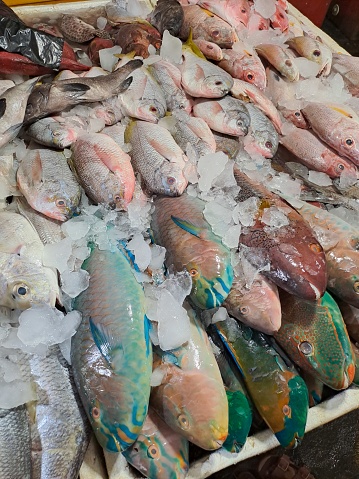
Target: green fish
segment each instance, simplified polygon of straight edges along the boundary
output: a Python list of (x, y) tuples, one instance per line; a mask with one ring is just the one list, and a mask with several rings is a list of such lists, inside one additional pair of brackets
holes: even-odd
[(207, 309), (220, 306), (228, 295), (232, 286), (233, 278), (233, 270), (230, 257), (230, 251), (221, 243), (221, 239), (213, 233), (209, 224), (204, 218), (203, 213), (205, 204), (202, 200), (184, 194), (178, 198), (158, 197), (154, 200), (155, 210), (153, 214), (151, 226), (154, 238), (156, 243), (166, 248), (166, 265), (177, 271), (187, 270), (191, 276), (193, 285), (190, 298), (197, 307)]
[(278, 440), (282, 447), (289, 448), (296, 447), (301, 441), (304, 435), (308, 409), (308, 392), (304, 381), (297, 373), (291, 365), (287, 365), (277, 352), (267, 341), (265, 335), (239, 323), (231, 317), (226, 320), (215, 324), (221, 339), (235, 361), (241, 372), (247, 389), (253, 402), (261, 415)]
[(89, 258), (83, 263), (82, 268), (90, 273), (90, 286), (75, 299), (74, 308), (82, 312), (83, 318), (81, 325), (73, 339), (71, 353), (75, 381), (88, 416), (98, 441), (102, 447), (111, 452), (121, 452), (134, 443), (140, 433), (147, 414), (150, 391), (150, 380), (152, 369), (152, 352), (150, 344), (148, 321), (145, 315), (145, 296), (142, 288), (133, 275), (129, 261), (119, 249), (101, 251), (90, 244), (92, 250)]
[(331, 296), (326, 292), (323, 297), (316, 301), (304, 300), (281, 290), (280, 296), (282, 308), (282, 326), (278, 332), (273, 336), (295, 364), (314, 376), (332, 389), (339, 390), (347, 388), (352, 382), (355, 372), (354, 359), (348, 334), (339, 308)]

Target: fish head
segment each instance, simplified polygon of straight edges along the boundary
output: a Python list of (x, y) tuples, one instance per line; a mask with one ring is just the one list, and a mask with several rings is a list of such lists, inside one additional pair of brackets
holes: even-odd
[(155, 171), (154, 176), (154, 184), (156, 185), (156, 189), (157, 193), (166, 195), (167, 196), (180, 196), (184, 191), (188, 183), (184, 175), (184, 172), (180, 165), (166, 161)]
[(335, 258), (333, 250), (328, 253), (328, 289), (334, 292), (339, 297), (353, 306), (359, 308), (359, 251), (352, 251), (348, 249), (336, 248), (335, 255)]

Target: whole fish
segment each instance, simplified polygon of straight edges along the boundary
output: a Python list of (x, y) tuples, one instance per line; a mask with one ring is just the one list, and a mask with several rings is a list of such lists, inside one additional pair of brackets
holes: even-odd
[(109, 451), (120, 452), (133, 444), (140, 433), (147, 414), (150, 389), (150, 380), (152, 368), (152, 354), (149, 337), (147, 319), (145, 315), (145, 298), (142, 287), (136, 280), (128, 261), (122, 252), (116, 249), (102, 251), (91, 245), (92, 250), (89, 258), (83, 263), (82, 268), (90, 273), (90, 286), (75, 299), (74, 307), (82, 312), (83, 320), (72, 341), (71, 356), (75, 382), (85, 409), (98, 441), (102, 447)]
[(281, 307), (277, 287), (262, 275), (258, 274), (249, 286), (244, 275), (239, 273), (235, 270), (235, 274), (231, 290), (223, 305), (227, 310), (230, 315), (247, 325), (267, 334), (272, 334), (280, 328), (281, 322)]
[[(43, 358), (32, 354), (29, 359), (32, 378), (35, 384), (37, 396), (37, 401), (30, 406), (36, 419), (32, 429), (33, 456), (32, 460), (34, 477), (40, 477), (44, 479), (67, 479), (71, 477), (77, 477), (90, 439), (90, 428), (76, 392), (74, 392), (74, 385), (70, 368), (61, 356), (57, 347), (53, 347), (47, 357)], [(35, 447), (37, 438), (39, 445)]]
[(182, 77), (181, 83), (185, 92), (194, 97), (215, 98), (220, 98), (224, 96), (229, 92), (233, 85), (233, 78), (221, 68), (206, 60), (203, 55), (190, 39), (183, 46), (182, 52), (183, 62), (179, 67)]
[(108, 205), (117, 210), (122, 209), (126, 210), (128, 205), (132, 199), (135, 186), (135, 178), (130, 158), (113, 139), (106, 135), (101, 133), (82, 134), (72, 146), (72, 152), (71, 163), (81, 184), (90, 198), (97, 203)]
[(184, 175), (184, 169), (188, 160), (167, 129), (155, 124), (142, 121), (133, 121), (127, 127), (125, 133), (125, 141), (131, 144), (131, 156), (134, 169), (140, 173), (143, 182), (147, 190), (153, 193), (175, 196), (181, 195), (187, 186), (187, 181)]
[(65, 38), (68, 40), (79, 43), (84, 43), (89, 41), (93, 39), (94, 37), (98, 37), (106, 39), (110, 39), (110, 36), (108, 32), (104, 30), (100, 30), (85, 22), (83, 20), (76, 16), (68, 14), (62, 14), (58, 25)]
[(33, 208), (49, 217), (63, 221), (70, 218), (78, 212), (78, 208), (81, 196), (81, 189), (69, 167), (65, 155), (61, 152), (43, 149), (41, 150), (31, 150), (22, 161), (17, 172), (17, 180), (19, 189)]
[(324, 142), (330, 146), (341, 155), (343, 155), (353, 162), (355, 165), (359, 166), (359, 131), (358, 127), (359, 123), (346, 115), (341, 113), (336, 109), (321, 103), (309, 103), (301, 110), (307, 120), (314, 131)]
[(255, 47), (256, 51), (262, 56), (277, 70), (285, 77), (291, 82), (298, 81), (300, 76), (299, 70), (297, 66), (293, 63), (293, 58), (284, 47), (276, 44), (260, 44)]
[[(359, 239), (359, 233), (358, 229), (336, 216), (311, 204), (296, 200), (292, 203), (295, 208), (310, 226), (321, 244), (325, 253), (328, 273), (328, 283), (327, 288), (338, 297), (357, 308), (359, 307), (359, 275), (358, 271), (359, 259), (359, 253), (358, 249)], [(286, 199), (291, 202), (290, 198)]]
[(138, 59), (127, 62), (123, 67), (107, 75), (93, 78), (74, 78), (56, 81), (52, 83), (44, 83), (34, 89), (28, 100), (24, 122), (29, 123), (49, 115), (53, 113), (60, 112), (69, 107), (84, 102), (97, 102), (105, 100), (120, 93), (128, 88), (132, 81), (132, 77), (127, 78), (130, 73), (138, 68), (142, 65), (142, 61)]
[(220, 61), (218, 65), (231, 75), (234, 79), (236, 78), (247, 82), (254, 85), (261, 90), (264, 90), (266, 85), (266, 76), (264, 67), (256, 52), (251, 50), (242, 42), (237, 42), (233, 49), (227, 49), (223, 50), (223, 60)]
[[(63, 149), (71, 145), (77, 138), (79, 129), (82, 121), (80, 119), (77, 124), (66, 120), (60, 121), (54, 117), (49, 117), (38, 120), (29, 127), (26, 132), (29, 137), (38, 143), (46, 146), (61, 149)], [(83, 121), (83, 126), (85, 126)]]
[(8, 89), (1, 94), (0, 101), (0, 148), (8, 143), (17, 136), (23, 124), (28, 100), (31, 93), (37, 81), (37, 77), (32, 79), (25, 81)]
[(177, 110), (172, 113), (172, 117), (174, 121), (169, 130), (175, 140), (182, 150), (186, 151), (189, 145), (195, 152), (198, 158), (199, 157), (216, 151), (216, 143), (213, 135), (207, 123), (203, 119), (191, 116), (184, 111)]
[[(257, 195), (259, 208), (253, 220), (253, 225), (242, 228), (240, 243), (250, 249), (245, 249), (245, 255), (247, 260), (257, 267), (261, 267), (265, 261), (269, 262), (269, 270), (264, 270), (263, 274), (283, 289), (302, 298), (312, 300), (320, 298), (325, 292), (327, 281), (326, 263), (324, 252), (309, 226), (297, 212), (277, 196), (269, 191), (261, 184), (251, 179), (235, 166), (234, 173), (237, 183), (241, 188), (236, 201), (244, 201)], [(262, 221), (266, 208), (273, 206), (280, 209), (286, 214), (287, 223), (279, 227), (266, 227)]]
[(152, 216), (151, 227), (156, 243), (166, 248), (166, 263), (168, 267), (172, 267), (176, 271), (187, 269), (192, 278), (192, 290), (190, 296), (195, 305), (203, 309), (213, 308), (221, 305), (231, 289), (233, 278), (233, 271), (228, 250), (221, 242), (220, 238), (213, 234), (210, 226), (204, 218), (203, 211), (205, 205), (203, 201), (185, 194), (178, 198), (159, 197), (154, 200), (155, 210)]
[(233, 27), (219, 17), (197, 5), (183, 6), (184, 18), (182, 27), (178, 36), (183, 40), (187, 40), (192, 30), (193, 39), (201, 38), (214, 43), (223, 48), (231, 48), (236, 39), (235, 31)]
[(124, 112), (127, 116), (155, 123), (157, 123), (159, 119), (165, 116), (166, 110), (166, 99), (160, 86), (146, 69), (143, 67), (134, 72), (132, 76), (133, 79), (131, 84), (128, 89), (119, 95), (119, 101)]
[(0, 479), (31, 479), (31, 441), (29, 420), (26, 405), (22, 405), (12, 409), (0, 409)]
[(274, 14), (270, 17), (270, 21), (272, 28), (276, 29), (276, 28), (280, 29), (281, 32), (287, 32), (289, 27), (289, 20), (286, 12), (282, 5), (276, 3), (275, 8), (276, 6), (276, 10)]
[(246, 107), (250, 117), (250, 128), (249, 133), (245, 140), (245, 147), (247, 152), (259, 153), (266, 158), (272, 158), (275, 154), (278, 148), (279, 139), (276, 131), (272, 123), (262, 111), (254, 105), (247, 102)]
[(250, 5), (248, 0), (198, 0), (197, 5), (201, 6), (201, 7), (210, 11), (218, 16), (234, 27), (239, 29), (241, 25), (247, 26), (248, 21), (250, 12)]
[(276, 437), (282, 447), (293, 448), (300, 443), (304, 435), (308, 409), (308, 392), (304, 381), (296, 372), (291, 364), (287, 364), (271, 346), (262, 334), (238, 323), (233, 318), (229, 318), (225, 321), (216, 323), (215, 326), (225, 346), (231, 354), (243, 377), (247, 389), (254, 404), (265, 421)]
[(250, 123), (250, 116), (247, 108), (243, 101), (228, 96), (217, 100), (210, 100), (202, 99), (196, 100), (193, 106), (193, 115), (202, 118), (212, 130), (222, 133), (235, 136), (243, 136), (247, 135)]
[(152, 75), (161, 87), (163, 95), (165, 96), (167, 108), (168, 111), (173, 111), (179, 109), (184, 110), (190, 113), (192, 108), (190, 101), (181, 86), (181, 73), (176, 66), (164, 60), (160, 60), (152, 64), (147, 67)]
[(302, 57), (304, 57), (319, 64), (320, 66), (320, 70), (319, 74), (326, 76), (330, 74), (332, 62), (332, 52), (329, 47), (328, 47), (319, 41), (308, 36), (300, 36), (289, 39), (286, 43), (298, 53)]
[(279, 331), (274, 334), (275, 339), (288, 355), (301, 369), (305, 370), (333, 389), (338, 390), (347, 388), (353, 380), (355, 369), (354, 359), (349, 338), (339, 308), (331, 296), (326, 292), (323, 297), (315, 301), (308, 301), (293, 296), (281, 291), (280, 296), (282, 308), (282, 325)]
[(177, 0), (158, 0), (156, 5), (154, 9), (146, 19), (163, 35), (164, 31), (167, 30), (173, 36), (177, 37), (182, 27), (184, 19), (184, 15), (183, 8)]
[(264, 94), (254, 85), (242, 80), (234, 79), (234, 84), (231, 90), (231, 94), (236, 98), (246, 101), (248, 99), (253, 102), (256, 107), (262, 110), (265, 114), (272, 122), (276, 129), (278, 133), (281, 133), (282, 123), (278, 110), (268, 97)]
[(347, 176), (351, 176), (354, 184), (358, 174), (357, 168), (349, 161), (336, 154), (332, 149), (328, 147), (312, 133), (308, 130), (302, 129), (293, 129), (280, 138), (280, 142), (285, 148), (296, 156), (296, 160), (302, 164), (313, 170), (323, 172), (333, 178), (339, 178), (343, 173)]
[[(127, 54), (135, 51), (135, 56), (140, 56), (147, 59), (149, 55), (148, 47), (151, 45), (157, 49), (159, 49), (161, 45), (161, 35), (156, 28), (152, 27), (149, 23), (143, 21), (140, 23), (121, 23), (116, 26), (115, 40), (115, 44), (119, 45), (122, 49), (122, 54)], [(124, 21), (128, 22), (128, 18)]]
[(223, 59), (223, 53), (221, 48), (216, 44), (212, 42), (205, 40), (201, 38), (198, 38), (193, 40), (193, 42), (199, 49), (206, 58), (208, 60), (210, 60), (219, 61)]
[(128, 462), (145, 476), (150, 479), (185, 479), (189, 467), (188, 450), (189, 447), (188, 442), (184, 437), (171, 429), (155, 412), (150, 405), (147, 417), (142, 428), (141, 432), (133, 445), (122, 453)]
[(336, 297), (336, 301), (339, 307), (344, 321), (349, 335), (356, 343), (359, 343), (359, 310), (344, 301), (340, 300)]
[(212, 450), (220, 448), (228, 435), (228, 402), (218, 366), (211, 348), (208, 337), (201, 323), (193, 310), (186, 307), (190, 320), (190, 338), (185, 345), (174, 350), (163, 352), (156, 347), (155, 352), (154, 369), (164, 374), (160, 385), (152, 388), (151, 395), (151, 404), (158, 413), (172, 429), (203, 449)]

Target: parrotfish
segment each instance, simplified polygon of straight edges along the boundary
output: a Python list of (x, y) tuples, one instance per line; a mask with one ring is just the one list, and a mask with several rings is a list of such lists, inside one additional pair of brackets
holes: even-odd
[(140, 434), (135, 442), (132, 446), (122, 453), (129, 463), (149, 479), (184, 479), (187, 473), (189, 466), (188, 450), (189, 446), (188, 441), (180, 434), (172, 430), (156, 413), (150, 405), (147, 416)]
[(230, 291), (233, 279), (233, 269), (231, 263), (229, 251), (221, 242), (220, 238), (213, 234), (210, 226), (204, 218), (203, 213), (205, 203), (199, 199), (185, 194), (178, 198), (159, 197), (154, 200), (155, 208), (152, 218), (151, 226), (156, 243), (166, 248), (166, 265), (177, 271), (187, 270), (191, 274), (193, 287), (190, 296), (191, 300), (199, 307), (205, 309), (220, 306)]
[[(270, 263), (270, 269), (262, 272), (277, 285), (291, 293), (307, 299), (316, 299), (322, 296), (326, 288), (327, 278), (325, 256), (322, 248), (307, 224), (295, 210), (277, 196), (269, 191), (261, 184), (251, 179), (235, 166), (234, 173), (237, 183), (241, 188), (236, 201), (242, 202), (254, 196), (258, 197), (258, 209), (251, 226), (243, 227), (239, 243), (246, 246), (246, 257), (254, 266), (261, 267), (265, 262)], [(277, 208), (284, 213), (287, 219), (285, 224), (278, 227), (266, 227), (264, 220), (267, 208)]]
[(75, 381), (86, 412), (100, 445), (111, 452), (121, 452), (132, 445), (140, 433), (147, 414), (150, 391), (150, 380), (152, 369), (152, 352), (150, 343), (148, 321), (145, 315), (145, 296), (141, 285), (136, 281), (129, 262), (122, 251), (117, 249), (101, 251), (92, 245), (92, 250), (90, 256), (81, 267), (90, 273), (89, 287), (75, 299), (74, 307), (82, 312), (82, 322), (72, 341), (71, 355)]
[(222, 340), (238, 366), (242, 375), (247, 389), (256, 407), (278, 440), (282, 447), (293, 448), (300, 443), (304, 435), (308, 409), (308, 392), (304, 381), (296, 372), (291, 364), (287, 365), (277, 352), (268, 342), (263, 334), (238, 323), (233, 318), (229, 318), (225, 321), (216, 323), (215, 326)]
[(190, 320), (190, 340), (178, 349), (163, 352), (156, 346), (154, 360), (154, 372), (158, 367), (163, 376), (160, 385), (152, 388), (151, 397), (151, 404), (156, 411), (173, 430), (181, 434), (193, 443), (206, 450), (212, 450), (220, 448), (228, 435), (228, 403), (220, 372), (210, 345), (208, 337), (201, 323), (193, 310), (186, 307)]
[(315, 301), (309, 301), (298, 298), (283, 291), (280, 294), (282, 309), (282, 325), (279, 331), (273, 335), (275, 339), (288, 355), (301, 369), (305, 370), (333, 389), (338, 390), (347, 388), (353, 380), (355, 370), (355, 366), (349, 337), (342, 317), (339, 308), (331, 296), (326, 292), (323, 297)]

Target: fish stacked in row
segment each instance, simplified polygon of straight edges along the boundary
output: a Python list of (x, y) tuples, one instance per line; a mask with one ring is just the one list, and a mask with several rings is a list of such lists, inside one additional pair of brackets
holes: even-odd
[[(148, 478), (184, 478), (188, 469), (188, 440), (207, 451), (222, 447), (239, 453), (258, 412), (283, 447), (295, 447), (303, 438), (309, 402), (318, 402), (323, 384), (337, 391), (348, 387), (355, 377), (355, 348), (351, 345), (342, 316), (346, 317), (355, 341), (358, 276), (357, 230), (324, 209), (299, 200), (299, 195), (350, 207), (344, 214), (356, 215), (356, 139), (358, 130), (355, 112), (346, 104), (306, 101), (298, 107), (299, 88), (305, 89), (307, 75), (331, 92), (331, 53), (319, 42), (303, 35), (287, 41), (286, 6), (278, 2), (265, 23), (247, 2), (200, 2), (187, 6), (161, 1), (147, 19), (154, 25), (123, 15), (111, 4), (101, 29), (64, 15), (59, 26), (70, 42), (91, 42), (88, 51), (108, 69), (93, 68), (83, 75), (64, 70), (58, 77), (29, 80), (12, 87), (8, 82), (0, 100), (1, 155), (16, 155), (18, 189), (4, 176), (4, 192), (24, 196), (28, 203), (17, 201), (16, 224), (24, 224), (24, 233), (17, 242), (12, 238), (3, 238), (4, 286), (0, 306), (20, 309), (19, 326), (8, 330), (24, 340), (25, 313), (56, 306), (82, 312), (82, 321), (64, 339), (72, 338), (71, 352), (61, 343), (61, 349), (72, 364), (74, 377), (85, 411), (99, 443), (106, 451), (119, 452)], [(317, 185), (294, 161), (276, 153), (279, 141), (307, 167), (340, 182)], [(43, 275), (59, 271), (61, 292), (53, 279), (44, 282), (26, 273), (30, 266)], [(250, 40), (255, 21), (280, 30), (265, 30), (269, 35)], [(76, 477), (79, 463), (73, 463), (63, 466), (64, 477)], [(9, 277), (9, 260), (25, 263)], [(304, 184), (289, 177), (287, 172), (299, 172)], [(257, 53), (275, 68), (266, 71)], [(28, 231), (31, 222), (37, 231), (36, 242)], [(38, 244), (38, 253), (28, 254), (30, 244)], [(344, 74), (346, 84), (356, 76)], [(343, 301), (339, 308), (331, 294)], [(49, 474), (45, 466), (38, 478)], [(303, 60), (311, 63), (304, 73)], [(343, 88), (339, 96), (350, 95)], [(318, 137), (306, 129), (309, 125)]]

